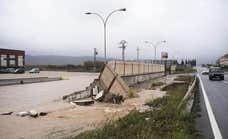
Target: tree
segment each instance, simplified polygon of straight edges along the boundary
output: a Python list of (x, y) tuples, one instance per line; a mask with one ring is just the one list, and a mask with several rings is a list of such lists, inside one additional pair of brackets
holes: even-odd
[(182, 58), (181, 65), (184, 65), (184, 60)]

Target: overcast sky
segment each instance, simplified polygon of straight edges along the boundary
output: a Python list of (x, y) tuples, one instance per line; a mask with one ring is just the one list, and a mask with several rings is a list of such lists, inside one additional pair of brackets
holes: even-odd
[(88, 11), (93, 12), (97, 12), (105, 16), (111, 11), (120, 8), (127, 8), (127, 12), (119, 12), (114, 14), (110, 19), (107, 26), (107, 56), (116, 58), (121, 56), (121, 52), (118, 46), (120, 41), (124, 39), (129, 43), (126, 52), (126, 58), (131, 59), (136, 58), (136, 48), (140, 46), (140, 58), (152, 58), (154, 54), (154, 49), (143, 42), (147, 40), (154, 42), (166, 39), (167, 43), (160, 46), (157, 51), (159, 58), (161, 51), (168, 51), (170, 58), (196, 58), (201, 61), (211, 62), (220, 56), (228, 52), (228, 0), (0, 0), (0, 48), (9, 48), (26, 50), (26, 54), (35, 55), (58, 55), (81, 56), (88, 56), (93, 54), (93, 47), (98, 48), (99, 56), (103, 56), (103, 27), (99, 18), (93, 15), (85, 15), (84, 13)]

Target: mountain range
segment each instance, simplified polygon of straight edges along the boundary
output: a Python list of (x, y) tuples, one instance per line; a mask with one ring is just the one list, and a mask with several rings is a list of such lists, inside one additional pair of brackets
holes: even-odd
[[(93, 61), (93, 57), (91, 56), (64, 56), (48, 55), (37, 55), (39, 56), (26, 55), (25, 58), (25, 64), (28, 65), (66, 65), (68, 64), (77, 65), (81, 64), (86, 61)], [(100, 57), (95, 58), (100, 61), (103, 61), (104, 59)]]

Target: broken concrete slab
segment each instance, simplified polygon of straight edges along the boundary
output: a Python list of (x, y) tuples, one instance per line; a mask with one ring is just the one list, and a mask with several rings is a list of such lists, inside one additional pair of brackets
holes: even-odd
[(94, 98), (94, 100), (99, 101), (101, 101), (102, 100), (104, 95), (104, 91), (103, 90), (99, 92)]
[(92, 95), (96, 95), (100, 92), (98, 92), (98, 87), (96, 85), (92, 90)]
[(18, 116), (22, 117), (29, 116), (35, 118), (39, 116), (45, 116), (49, 113), (47, 112), (38, 112), (35, 110), (32, 110), (28, 111), (23, 111), (16, 114), (16, 116)]
[(49, 113), (47, 112), (41, 112), (40, 111), (39, 116), (45, 116)]
[(14, 112), (10, 111), (12, 112), (4, 112), (0, 114), (1, 115), (10, 115)]
[(38, 117), (38, 112), (35, 110), (30, 110), (29, 112), (29, 116), (33, 117), (35, 117), (33, 118)]
[(23, 111), (16, 114), (16, 115), (21, 117), (28, 116), (30, 113), (27, 111)]
[(94, 104), (94, 101), (92, 100), (80, 100), (76, 101), (71, 102), (73, 103), (81, 106), (88, 106)]

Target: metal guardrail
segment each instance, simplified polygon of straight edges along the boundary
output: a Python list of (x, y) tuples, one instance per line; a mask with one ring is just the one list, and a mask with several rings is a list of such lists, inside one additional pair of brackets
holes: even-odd
[(191, 95), (192, 92), (196, 84), (197, 77), (195, 75), (195, 78), (191, 85), (189, 85), (188, 89), (185, 95), (178, 106), (178, 110), (180, 108), (184, 101), (188, 99)]

